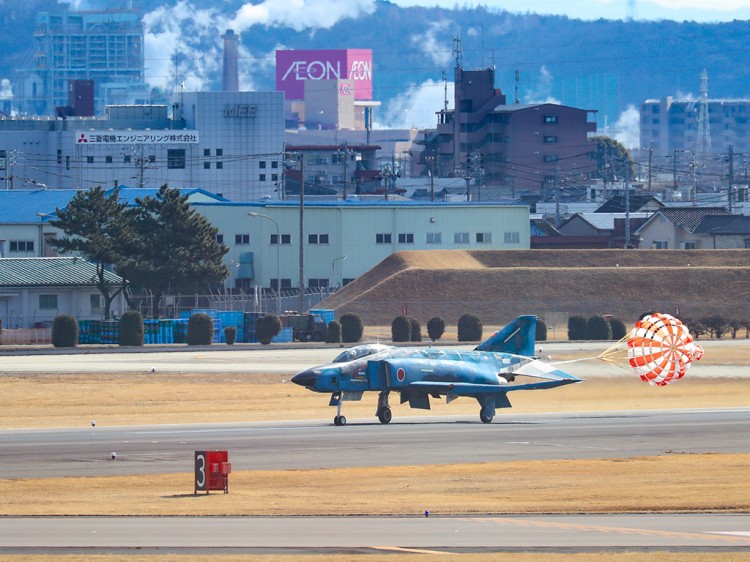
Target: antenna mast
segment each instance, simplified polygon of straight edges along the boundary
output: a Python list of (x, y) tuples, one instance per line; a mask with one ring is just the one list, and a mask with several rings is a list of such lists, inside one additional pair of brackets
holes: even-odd
[(453, 50), (457, 68), (462, 68), (462, 53), (461, 38), (459, 33), (453, 40), (454, 44), (454, 50)]

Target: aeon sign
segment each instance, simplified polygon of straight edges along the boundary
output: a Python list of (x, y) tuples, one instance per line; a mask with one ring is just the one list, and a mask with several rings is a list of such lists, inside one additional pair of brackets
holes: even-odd
[(354, 89), (355, 99), (362, 100), (372, 100), (372, 50), (348, 49), (344, 50), (283, 50), (276, 51), (276, 90), (285, 92), (286, 99), (304, 99), (304, 80), (328, 80), (351, 79), (355, 82)]

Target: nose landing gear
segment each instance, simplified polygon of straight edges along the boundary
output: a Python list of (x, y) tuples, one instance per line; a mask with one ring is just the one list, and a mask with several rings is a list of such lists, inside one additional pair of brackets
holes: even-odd
[(392, 419), (392, 412), (389, 406), (388, 399), (389, 392), (380, 392), (378, 399), (378, 404), (376, 414), (381, 424), (388, 424)]

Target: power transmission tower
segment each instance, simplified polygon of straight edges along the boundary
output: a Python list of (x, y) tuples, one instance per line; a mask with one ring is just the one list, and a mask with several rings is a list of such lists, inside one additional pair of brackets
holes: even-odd
[(711, 146), (711, 142), (710, 125), (708, 107), (708, 78), (707, 71), (704, 69), (701, 75), (701, 82), (699, 106), (698, 119), (698, 126), (695, 147), (695, 154), (697, 162), (705, 167), (712, 151)]

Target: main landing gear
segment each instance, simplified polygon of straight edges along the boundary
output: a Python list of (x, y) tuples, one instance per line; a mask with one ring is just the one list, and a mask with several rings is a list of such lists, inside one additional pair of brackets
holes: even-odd
[(389, 393), (386, 391), (379, 393), (378, 404), (376, 414), (381, 424), (388, 424), (392, 419), (392, 412), (389, 406), (388, 401), (388, 397)]

